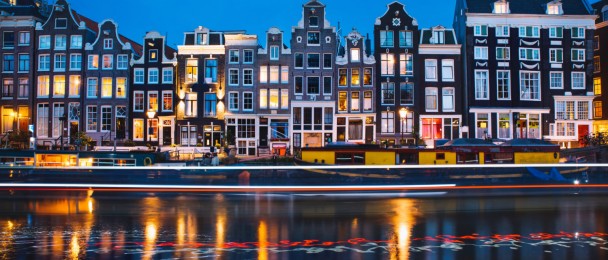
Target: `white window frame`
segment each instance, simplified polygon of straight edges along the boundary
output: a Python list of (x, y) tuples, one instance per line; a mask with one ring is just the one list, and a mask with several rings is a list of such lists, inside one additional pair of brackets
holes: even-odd
[[(510, 47), (496, 47), (496, 60), (510, 60)], [(499, 53), (502, 53), (503, 55), (503, 57), (501, 58), (499, 58)]]
[[(564, 87), (564, 83), (563, 72), (561, 71), (550, 71), (549, 74), (549, 85), (550, 89), (563, 89)], [(553, 78), (552, 75), (560, 75), (560, 87), (553, 87), (552, 82), (553, 82)]]
[[(562, 48), (550, 48), (549, 51), (549, 58), (550, 63), (563, 63), (563, 57), (564, 59), (563, 50)], [(557, 53), (561, 51), (561, 61), (556, 58), (558, 58)]]
[(497, 25), (495, 28), (495, 36), (498, 37), (509, 37), (510, 35), (510, 26), (508, 25)]
[[(496, 96), (497, 100), (511, 100), (511, 71), (509, 70), (497, 70), (496, 73)], [(499, 95), (501, 91), (499, 89), (500, 84), (498, 83), (502, 80), (505, 81), (506, 79), (507, 83), (506, 85), (507, 91), (503, 91), (507, 94), (501, 98)], [(509, 77), (504, 77), (505, 73), (507, 73)], [(499, 77), (499, 73), (502, 73), (502, 77)]]
[[(540, 61), (540, 49), (538, 48), (519, 48), (519, 60), (532, 61)], [(528, 50), (531, 50), (531, 56), (533, 57), (528, 57)], [(522, 55), (523, 53), (523, 57)], [(536, 59), (535, 57), (536, 55)]]
[[(228, 94), (229, 111), (238, 111), (239, 109), (239, 92), (235, 91), (229, 91)], [(236, 100), (232, 99), (236, 96)]]
[[(488, 36), (488, 26), (486, 25), (475, 25), (474, 28), (474, 36)], [(485, 34), (483, 31), (484, 27), (485, 29)]]
[[(134, 71), (134, 84), (144, 84), (145, 82), (145, 72), (144, 68), (135, 68)], [(140, 73), (139, 77), (141, 78), (141, 81), (138, 81), (138, 73)]]
[(475, 46), (474, 49), (474, 59), (477, 60), (488, 60), (488, 47)]
[[(475, 100), (489, 100), (489, 71), (487, 70), (475, 70), (474, 73), (474, 90)], [(480, 79), (477, 78), (478, 74), (479, 73), (485, 74), (485, 87), (484, 89), (479, 89), (479, 87), (484, 87), (482, 86), (478, 86), (478, 80), (484, 80), (484, 79), (480, 78)]]
[[(571, 51), (571, 61), (574, 62), (585, 62), (585, 49), (572, 48)], [(574, 55), (575, 51), (578, 54)], [(582, 59), (578, 59), (581, 57), (582, 57)]]
[[(438, 63), (436, 59), (425, 59), (425, 81), (431, 82), (435, 82), (438, 81), (437, 63)], [(434, 73), (428, 73), (430, 68), (431, 69), (434, 68)]]
[[(540, 73), (539, 71), (520, 71), (520, 87), (519, 91), (520, 95), (520, 100), (525, 101), (541, 101), (542, 95), (542, 89)], [(535, 74), (539, 76), (537, 76), (538, 84), (537, 86), (538, 90), (538, 95), (537, 93), (538, 98), (534, 98), (532, 97), (532, 93), (529, 94), (530, 98), (523, 98), (524, 93), (523, 88), (525, 84), (524, 85), (524, 80), (528, 80), (523, 77), (524, 74), (528, 74), (532, 75)]]
[[(586, 89), (586, 77), (585, 72), (576, 71), (572, 71), (574, 72), (571, 72), (571, 89), (576, 90), (582, 90)], [(579, 75), (576, 77), (582, 77), (582, 87), (575, 87), (575, 75)]]
[[(159, 72), (158, 68), (149, 68), (148, 71), (148, 84), (158, 84), (159, 82)], [(157, 73), (156, 74), (156, 80), (153, 80), (153, 72)]]
[[(165, 84), (172, 84), (173, 82), (173, 68), (167, 67), (163, 68), (162, 69), (162, 83)], [(167, 76), (169, 79), (170, 80), (166, 80)], [(166, 74), (167, 73), (169, 74)]]

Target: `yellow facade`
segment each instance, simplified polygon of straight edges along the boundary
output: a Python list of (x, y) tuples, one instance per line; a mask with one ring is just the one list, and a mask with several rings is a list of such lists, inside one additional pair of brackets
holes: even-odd
[(333, 151), (302, 151), (302, 159), (304, 162), (313, 163), (321, 163), (324, 161), (326, 162), (323, 164), (335, 164), (335, 152)]
[(559, 163), (560, 158), (559, 153), (555, 152), (556, 153), (550, 152), (514, 152), (514, 164), (540, 164)]
[[(423, 151), (419, 152), (419, 164), (422, 165), (426, 165), (447, 164), (456, 164), (456, 153), (452, 152), (421, 152)], [(442, 158), (441, 160), (442, 156), (441, 154), (443, 154), (443, 160)]]
[(384, 151), (382, 152), (366, 152), (365, 155), (365, 164), (368, 165), (395, 165), (395, 152)]

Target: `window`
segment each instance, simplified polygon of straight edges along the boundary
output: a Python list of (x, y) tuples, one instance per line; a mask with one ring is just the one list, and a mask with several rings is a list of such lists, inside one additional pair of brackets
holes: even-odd
[(295, 53), (294, 67), (297, 68), (303, 68), (304, 64), (303, 55), (303, 53)]
[(599, 77), (593, 79), (594, 93), (596, 95), (601, 95), (602, 91), (601, 78)]
[[(49, 35), (43, 35), (39, 37), (39, 49), (50, 49), (51, 43), (51, 36)], [(6, 32), (5, 33), (6, 35)], [(5, 37), (6, 39), (6, 36)]]
[(281, 66), (281, 83), (285, 84), (289, 83), (289, 67), (287, 66)]
[(208, 41), (208, 34), (206, 33), (196, 33), (196, 44), (199, 45), (207, 45)]
[(356, 87), (360, 86), (360, 71), (358, 68), (354, 68), (352, 69), (351, 70), (351, 86)]
[(243, 50), (243, 63), (248, 64), (252, 64), (254, 59), (253, 50)]
[(432, 34), (434, 35), (431, 37), (430, 42), (434, 44), (444, 44), (445, 42), (445, 31), (443, 30), (433, 30)]
[(37, 114), (36, 112), (37, 118), (36, 123), (37, 125), (36, 129), (36, 133), (38, 137), (47, 137), (49, 136), (48, 127), (49, 108), (49, 104), (45, 103), (43, 104), (38, 104), (37, 109)]
[(229, 50), (229, 63), (239, 63), (239, 50)]
[(510, 27), (507, 25), (497, 25), (495, 31), (495, 32), (496, 37), (507, 37), (511, 34), (509, 34)]
[(158, 103), (158, 92), (156, 91), (149, 91), (148, 94), (148, 104), (147, 111), (151, 110), (153, 111), (157, 111), (159, 110)]
[(109, 54), (110, 55), (103, 55), (102, 60), (103, 58), (103, 62), (102, 67), (104, 70), (109, 70), (113, 69), (113, 55)]
[[(267, 109), (268, 107), (268, 89), (260, 89), (260, 94), (259, 98), (260, 106), (261, 109)], [(237, 101), (238, 99), (238, 94), (236, 94), (237, 96)], [(238, 110), (238, 105), (236, 107)]]
[(67, 19), (65, 18), (56, 18), (55, 21), (55, 29), (63, 29), (67, 28)]
[(18, 98), (25, 98), (29, 97), (29, 79), (27, 78), (19, 78), (19, 85), (18, 94)]
[(413, 74), (413, 55), (411, 54), (400, 54), (400, 75), (405, 76), (412, 76)]
[(550, 62), (553, 63), (562, 63), (563, 61), (563, 50), (561, 49), (550, 49)]
[(487, 25), (475, 25), (474, 28), (474, 36), (487, 36)]
[(385, 48), (394, 46), (394, 33), (393, 31), (381, 30), (380, 33), (380, 47)]
[(55, 54), (55, 59), (54, 70), (57, 71), (65, 71), (66, 67), (66, 55), (64, 54)]
[(139, 112), (143, 112), (144, 110), (144, 92), (142, 91), (134, 91), (133, 102), (133, 111)]
[(497, 71), (497, 99), (500, 100), (509, 100), (511, 99), (510, 94), (511, 91), (510, 86), (510, 71), (499, 71), (501, 70)]
[(133, 134), (133, 139), (136, 140), (143, 140), (144, 132), (144, 128), (143, 123), (144, 125), (144, 120), (142, 119), (133, 119), (133, 129), (134, 127)]
[(395, 104), (395, 93), (394, 88), (395, 84), (392, 82), (382, 82), (381, 85), (381, 103), (384, 105)]
[(520, 54), (519, 56), (520, 60), (538, 61), (540, 60), (539, 49), (535, 48), (520, 48), (519, 50)]
[(92, 132), (97, 131), (97, 120), (98, 122), (97, 115), (97, 107), (95, 106), (87, 106), (86, 111), (86, 128), (87, 132), (94, 131)]
[(499, 113), (498, 116), (499, 131), (498, 132), (498, 138), (511, 139), (511, 126), (510, 122), (511, 118), (510, 117), (510, 113)]
[(144, 77), (145, 79), (144, 73), (144, 69), (142, 68), (136, 68), (134, 71), (134, 84), (144, 84)]
[(270, 49), (270, 60), (279, 60), (279, 46), (271, 46)]
[(159, 80), (159, 73), (158, 68), (150, 68), (148, 71), (148, 84), (158, 84)]
[(577, 104), (577, 119), (583, 120), (592, 119), (590, 118), (589, 117), (589, 102), (585, 101), (578, 101)]
[(80, 93), (80, 75), (70, 75), (69, 78), (69, 88), (68, 92), (69, 97), (79, 97)]
[[(289, 107), (289, 94), (288, 89), (281, 89), (281, 109), (288, 109)], [(331, 77), (330, 78), (331, 80)]]
[(196, 59), (187, 59), (186, 64), (186, 83), (194, 83), (198, 82), (198, 60)]
[(551, 2), (547, 4), (547, 14), (552, 15), (559, 15), (563, 14), (562, 6), (561, 2)]
[(519, 27), (519, 37), (531, 37), (538, 38), (539, 36), (539, 27), (537, 26), (521, 26), (523, 27)]
[(348, 84), (348, 70), (346, 69), (339, 69), (339, 82), (338, 86), (341, 87), (346, 87)]
[(90, 70), (94, 70), (98, 69), (99, 56), (97, 55), (89, 55), (88, 58), (88, 69)]
[(272, 109), (278, 109), (279, 107), (279, 90), (277, 89), (270, 89), (269, 91), (270, 95), (269, 102), (269, 108)]
[(49, 71), (50, 69), (50, 55), (48, 54), (42, 54), (40, 55), (39, 56), (39, 65), (38, 70), (41, 71)]
[(163, 91), (162, 94), (163, 103), (162, 107), (162, 111), (167, 111), (169, 112), (173, 110), (173, 93), (170, 91)]
[[(243, 110), (246, 111), (252, 111), (253, 109), (253, 92), (243, 92)], [(214, 114), (215, 116), (215, 108), (213, 108)], [(213, 94), (214, 96), (216, 95), (214, 94)], [(207, 93), (206, 96), (207, 98)], [(207, 106), (206, 107), (207, 109)]]
[(253, 84), (253, 69), (243, 69), (243, 85), (246, 86), (252, 86)]
[(350, 98), (351, 104), (351, 111), (356, 112), (360, 111), (360, 96), (359, 98), (360, 92), (351, 92), (351, 100)]
[(603, 117), (602, 112), (602, 101), (595, 101), (593, 102), (594, 112), (594, 117), (597, 118), (601, 118)]
[(109, 77), (104, 77), (102, 78), (101, 91), (101, 97), (104, 98), (112, 98), (112, 96), (113, 88), (112, 90), (113, 84), (113, 78)]
[(488, 71), (486, 70), (476, 70), (475, 73), (475, 99), (478, 100), (488, 100), (489, 98), (489, 82)]
[(56, 35), (55, 38), (55, 50), (65, 50), (66, 48), (67, 43), (67, 39), (66, 35)]
[(3, 57), (3, 72), (13, 72), (14, 70), (15, 58), (14, 54), (4, 54)]
[(455, 110), (455, 89), (450, 87), (446, 88), (442, 88), (442, 111), (445, 112), (454, 112)]
[(572, 27), (571, 30), (571, 37), (574, 38), (585, 38), (585, 28), (583, 27)]
[(437, 81), (437, 60), (432, 59), (434, 60), (427, 59), (426, 61), (425, 59), (425, 80), (428, 81)]
[(598, 56), (594, 56), (593, 63), (594, 72), (596, 73), (600, 72), (600, 57)]
[(442, 59), (442, 80), (445, 81), (449, 82), (453, 82), (455, 78), (454, 77), (454, 60), (448, 60), (444, 59), (443, 61)]
[(96, 98), (98, 94), (97, 95), (98, 89), (98, 78), (88, 78), (87, 81), (87, 98)]
[(496, 50), (496, 59), (499, 60), (510, 60), (510, 48), (508, 47), (497, 47)]
[(401, 84), (400, 82), (400, 104), (403, 105), (413, 105), (414, 103), (414, 84), (409, 82), (405, 83), (406, 82), (402, 82)]
[(268, 67), (266, 66), (260, 66), (260, 83), (267, 83), (268, 81)]
[(104, 132), (108, 132), (112, 130), (111, 128), (112, 116), (112, 107), (106, 106), (102, 106), (101, 109), (101, 131)]
[(599, 50), (600, 48), (600, 43), (599, 36), (594, 36), (593, 45), (594, 50)]
[(70, 48), (73, 49), (81, 49), (82, 47), (82, 35), (72, 35), (71, 37)]
[(493, 13), (498, 14), (506, 14), (510, 12), (509, 9), (509, 3), (505, 1), (498, 1), (494, 2), (494, 8)]
[(19, 46), (29, 46), (30, 44), (30, 32), (19, 32)]
[(50, 77), (48, 76), (38, 76), (38, 83), (37, 87), (38, 91), (37, 96), (40, 98), (44, 98), (49, 96), (50, 90)]
[(3, 48), (14, 48), (15, 44), (15, 33), (11, 31), (5, 31), (7, 32), (3, 32)]
[(82, 54), (70, 54), (70, 70), (77, 71), (81, 70), (82, 68)]
[(324, 53), (323, 56), (323, 68), (326, 69), (331, 69), (332, 67), (332, 54), (330, 53)]
[[(204, 116), (208, 117), (212, 117), (216, 115), (217, 97), (216, 93), (205, 93), (204, 96), (205, 100), (204, 101), (205, 106), (204, 109)], [(244, 110), (246, 110), (245, 98), (246, 96), (244, 92), (244, 94)]]
[(354, 48), (350, 50), (351, 62), (360, 62), (360, 58), (361, 54), (360, 53), (360, 49), (356, 48)]
[(476, 138), (483, 139), (487, 138), (489, 133), (489, 114), (485, 113), (479, 113), (477, 114), (476, 127)]
[(475, 48), (474, 46), (474, 59), (479, 60), (487, 60), (488, 58), (488, 47), (480, 47), (476, 46)]
[(572, 72), (571, 76), (572, 82), (572, 89), (585, 89), (585, 72)]
[(338, 111), (341, 112), (346, 112), (348, 109), (348, 95), (346, 91), (339, 91), (338, 96)]
[(584, 62), (585, 60), (585, 49), (572, 49), (572, 61), (575, 62)]
[(320, 33), (318, 32), (308, 32), (307, 43), (309, 45), (319, 45), (320, 43)]
[(313, 54), (309, 53), (308, 55), (307, 53), (307, 67), (310, 68), (319, 68), (320, 64), (320, 55), (318, 54)]
[(14, 82), (12, 78), (5, 78), (4, 80), (3, 78), (2, 94), (2, 98), (13, 98), (14, 94)]
[(364, 86), (371, 86), (373, 85), (372, 74), (372, 68), (364, 68), (364, 72), (363, 81)]
[(428, 87), (426, 88), (425, 89), (425, 107), (426, 111), (431, 111), (429, 112), (438, 111), (438, 92), (437, 88), (432, 87)]
[(173, 83), (173, 69), (171, 68), (162, 68), (162, 72), (163, 74), (162, 79), (162, 83), (165, 84), (169, 84)]
[(205, 76), (206, 82), (211, 83), (217, 83), (217, 71), (218, 63), (217, 59), (206, 59), (205, 62)]
[(118, 77), (120, 78), (116, 78), (116, 97), (119, 98), (126, 98), (127, 86), (127, 79), (123, 77)]
[(364, 93), (363, 110), (366, 112), (370, 112), (374, 109), (372, 109), (373, 92), (371, 91), (365, 91)]
[[(239, 93), (237, 92), (229, 92), (228, 94), (229, 106), (229, 110), (234, 111), (238, 111), (239, 107)], [(264, 98), (266, 96), (261, 93), (266, 91), (266, 89), (260, 89), (260, 108), (266, 108), (264, 102), (264, 106), (262, 100)]]
[(561, 72), (550, 72), (550, 88), (553, 89), (563, 89), (563, 73)]
[(331, 95), (332, 91), (332, 77), (330, 76), (327, 76), (323, 77), (324, 82), (323, 83), (323, 94), (326, 95)]
[(299, 76), (298, 76), (294, 78), (294, 93), (297, 94), (303, 94), (303, 77)]
[(237, 69), (229, 69), (228, 82), (229, 85), (233, 86), (237, 86), (239, 83), (239, 70)]
[(549, 30), (549, 37), (552, 38), (562, 38), (563, 36), (563, 27), (550, 27)]
[(399, 34), (399, 46), (402, 48), (409, 48), (413, 46), (413, 32), (411, 31), (400, 31)]
[(149, 51), (149, 62), (157, 62), (158, 60), (158, 50), (154, 49), (150, 50)]
[(274, 84), (279, 83), (279, 76), (280, 78), (279, 71), (279, 66), (271, 66), (269, 67), (270, 71), (270, 75), (269, 82)]
[(316, 94), (320, 94), (320, 81), (319, 77), (308, 77), (307, 80), (307, 94), (312, 95)]
[(310, 16), (309, 19), (309, 26), (314, 27), (318, 27), (318, 16)]
[(104, 39), (104, 49), (108, 50), (109, 49), (113, 49), (113, 39)]
[(55, 75), (53, 79), (54, 79), (53, 84), (53, 97), (64, 97), (65, 95), (66, 84), (64, 75)]
[(391, 111), (382, 111), (381, 114), (381, 133), (386, 134), (390, 133), (394, 133), (394, 120), (395, 112)]
[(521, 92), (520, 98), (521, 100), (540, 101), (540, 72), (528, 72), (520, 71), (520, 94)]

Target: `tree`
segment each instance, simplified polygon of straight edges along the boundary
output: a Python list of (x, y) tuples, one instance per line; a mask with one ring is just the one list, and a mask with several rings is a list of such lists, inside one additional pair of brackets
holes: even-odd
[(13, 131), (9, 134), (8, 139), (9, 143), (15, 143), (17, 144), (19, 149), (24, 149), (27, 145), (32, 134), (28, 131), (16, 130), (18, 131)]
[(74, 144), (78, 147), (89, 146), (93, 144), (93, 139), (84, 132), (80, 131), (79, 133), (78, 131), (74, 137)]

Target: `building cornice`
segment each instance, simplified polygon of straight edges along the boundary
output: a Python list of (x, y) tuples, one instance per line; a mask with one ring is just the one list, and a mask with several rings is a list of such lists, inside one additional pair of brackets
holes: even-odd
[(467, 18), (466, 25), (470, 27), (477, 25), (487, 25), (494, 28), (497, 25), (510, 25), (511, 27), (528, 26), (542, 26), (544, 29), (552, 26), (562, 26), (566, 28), (577, 27), (585, 27), (588, 29), (595, 29), (595, 21), (597, 17), (596, 15), (563, 15), (559, 16), (555, 15), (531, 14), (498, 14), (476, 13), (466, 13)]
[(449, 44), (445, 45), (437, 44), (420, 44), (418, 53), (421, 54), (437, 54), (456, 55), (460, 55), (461, 53), (461, 45), (459, 44)]
[(225, 53), (225, 46), (223, 45), (179, 45), (178, 48), (178, 54), (181, 55), (202, 55), (209, 54), (220, 55), (224, 55)]

